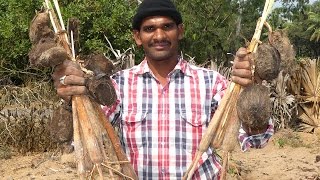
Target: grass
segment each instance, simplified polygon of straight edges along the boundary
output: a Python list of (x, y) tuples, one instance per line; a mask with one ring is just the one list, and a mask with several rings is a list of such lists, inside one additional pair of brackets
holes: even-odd
[(275, 135), (273, 142), (275, 145), (276, 146), (280, 148), (284, 148), (285, 146), (289, 146), (295, 148), (299, 147), (303, 147), (310, 148), (311, 146), (311, 144), (309, 144), (305, 143), (303, 139), (296, 133), (290, 130), (283, 130), (279, 132)]

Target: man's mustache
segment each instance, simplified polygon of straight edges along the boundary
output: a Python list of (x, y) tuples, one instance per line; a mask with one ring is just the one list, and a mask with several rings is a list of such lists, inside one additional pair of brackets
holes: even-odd
[(171, 45), (171, 42), (169, 41), (164, 40), (164, 41), (153, 42), (149, 43), (148, 47), (149, 45), (149, 47), (160, 46), (158, 45), (162, 46), (167, 45)]

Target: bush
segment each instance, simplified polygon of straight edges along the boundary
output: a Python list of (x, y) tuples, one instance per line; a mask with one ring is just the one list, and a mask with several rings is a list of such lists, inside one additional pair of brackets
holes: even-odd
[[(81, 21), (80, 30), (80, 34), (81, 53), (86, 54), (94, 52), (102, 52), (111, 55), (104, 36), (108, 37), (115, 49), (125, 49), (131, 46), (133, 43), (130, 30), (131, 24), (128, 20), (132, 16), (137, 4), (129, 1), (117, 0), (101, 0), (97, 1), (64, 1), (60, 5), (65, 23), (69, 17), (76, 17)], [(31, 47), (28, 35), (28, 31), (29, 25), (36, 13), (36, 10), (40, 10), (42, 5), (41, 1), (0, 0), (0, 22), (1, 26), (0, 31), (0, 84), (13, 83), (17, 85), (24, 83), (25, 79), (31, 78), (42, 79), (45, 77), (50, 78), (50, 69), (41, 70), (30, 68), (28, 60), (28, 53)], [(32, 76), (37, 73), (39, 76)]]

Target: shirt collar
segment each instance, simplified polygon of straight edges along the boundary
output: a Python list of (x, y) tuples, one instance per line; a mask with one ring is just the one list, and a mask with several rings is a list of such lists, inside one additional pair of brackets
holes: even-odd
[[(175, 72), (182, 72), (184, 74), (188, 76), (192, 76), (190, 68), (191, 68), (189, 63), (185, 60), (180, 57), (178, 58), (178, 62), (174, 69), (168, 74), (171, 74)], [(138, 64), (134, 70), (134, 73), (138, 75), (142, 75), (147, 73), (151, 73), (151, 71), (149, 67), (146, 59), (144, 59), (139, 65)]]

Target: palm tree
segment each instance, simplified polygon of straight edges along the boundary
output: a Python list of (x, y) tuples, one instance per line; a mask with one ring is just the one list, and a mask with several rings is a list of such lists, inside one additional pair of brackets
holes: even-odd
[(310, 25), (307, 30), (308, 31), (312, 33), (311, 38), (310, 36), (310, 41), (313, 41), (318, 42), (320, 39), (320, 14), (316, 11), (320, 11), (320, 3), (315, 3), (314, 6), (314, 12), (312, 12), (312, 11), (308, 13), (308, 18), (307, 20)]

